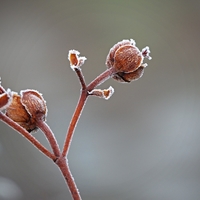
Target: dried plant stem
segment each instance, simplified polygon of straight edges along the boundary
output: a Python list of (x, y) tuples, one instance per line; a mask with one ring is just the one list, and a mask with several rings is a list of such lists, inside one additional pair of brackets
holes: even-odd
[(46, 123), (47, 122), (45, 122), (41, 120), (39, 120), (38, 122), (37, 120), (37, 125), (45, 135), (49, 142), (53, 151), (55, 156), (58, 157), (60, 156), (60, 150), (56, 139), (54, 135), (54, 134), (50, 128)]
[(28, 140), (38, 149), (48, 157), (53, 160), (55, 160), (58, 158), (47, 149), (34, 137), (27, 131), (22, 127), (15, 122), (11, 119), (1, 112), (0, 113), (0, 120), (1, 120), (8, 125), (18, 132), (22, 135)]
[(44, 133), (48, 140), (53, 150), (54, 154), (53, 154), (47, 149), (34, 137), (22, 127), (15, 122), (4, 114), (5, 113), (0, 112), (0, 120), (2, 121), (11, 127), (22, 135), (34, 145), (34, 146), (57, 164), (63, 175), (70, 190), (72, 196), (74, 200), (81, 200), (81, 198), (74, 180), (69, 168), (68, 162), (66, 162), (66, 158), (61, 155), (58, 145), (53, 133), (52, 132), (48, 125), (44, 122), (38, 122), (38, 125), (42, 132)]
[(79, 79), (82, 89), (83, 90), (87, 89), (86, 88), (86, 85), (84, 77), (80, 68), (79, 69), (75, 68), (75, 71)]
[(88, 91), (90, 91), (94, 89), (94, 88), (102, 83), (112, 76), (113, 72), (114, 74), (114, 69), (109, 69), (104, 72), (95, 79), (87, 86), (86, 86), (84, 78), (82, 73), (81, 70), (76, 69), (75, 71), (80, 81), (82, 88), (79, 100), (76, 108), (71, 120), (66, 137), (62, 153), (62, 156), (56, 162), (56, 163), (59, 167), (63, 175), (64, 176), (70, 190), (74, 200), (78, 200), (81, 199), (81, 198), (72, 175), (69, 169), (68, 162), (67, 164), (65, 158), (67, 157), (75, 129), (78, 121), (80, 117), (85, 104), (88, 96), (89, 96)]
[(73, 200), (81, 200), (81, 198), (80, 194), (76, 185), (73, 177), (70, 171), (69, 167), (68, 162), (65, 157), (61, 157), (54, 163), (56, 163), (61, 171), (66, 182), (68, 186), (70, 191), (73, 198)]
[(74, 131), (76, 127), (76, 125), (80, 117), (82, 111), (86, 102), (87, 96), (88, 96), (87, 91), (83, 90), (82, 90), (79, 100), (79, 101), (76, 108), (71, 121), (69, 126), (65, 141), (63, 149), (62, 154), (63, 157), (67, 156), (67, 155), (69, 151), (70, 146), (72, 139)]
[(114, 68), (110, 68), (106, 70), (94, 79), (87, 87), (87, 91), (89, 92), (95, 88), (99, 85), (101, 84), (111, 77), (114, 72), (115, 74), (115, 70)]

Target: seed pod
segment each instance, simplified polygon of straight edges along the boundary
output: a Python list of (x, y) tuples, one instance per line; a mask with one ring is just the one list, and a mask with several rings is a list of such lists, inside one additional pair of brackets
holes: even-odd
[(42, 96), (38, 91), (34, 90), (24, 90), (20, 92), (21, 96), (21, 101), (22, 105), (27, 109), (25, 110), (29, 113), (31, 117), (37, 121), (37, 120), (41, 120), (45, 121), (46, 120), (46, 116), (47, 112), (46, 103)]
[(148, 65), (143, 63), (144, 58), (152, 59), (149, 55), (150, 52), (149, 47), (146, 47), (141, 51), (135, 46), (136, 44), (134, 40), (130, 39), (131, 40), (123, 40), (114, 45), (110, 50), (106, 60), (106, 64), (108, 68), (112, 68), (111, 67), (115, 69), (116, 73), (113, 74), (113, 78), (118, 81), (123, 82), (131, 82), (132, 80), (136, 80), (140, 78), (143, 74), (144, 72), (144, 68)]
[(21, 96), (16, 93), (13, 94), (12, 102), (8, 108), (6, 108), (6, 115), (9, 117), (24, 128), (29, 132), (35, 131), (38, 129), (37, 126), (37, 120), (41, 120), (45, 121), (47, 112), (46, 103), (43, 98), (41, 94), (34, 90), (25, 90), (20, 92)]

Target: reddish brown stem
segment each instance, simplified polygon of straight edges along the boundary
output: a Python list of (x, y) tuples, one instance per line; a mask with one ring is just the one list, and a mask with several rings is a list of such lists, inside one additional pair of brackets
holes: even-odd
[(81, 200), (81, 197), (79, 193), (78, 189), (76, 185), (73, 177), (70, 171), (69, 167), (68, 162), (65, 157), (60, 157), (56, 162), (56, 163), (61, 171), (66, 182), (68, 186), (70, 191), (73, 198), (73, 200)]
[(1, 112), (0, 113), (0, 120), (1, 120), (8, 125), (25, 137), (30, 142), (38, 149), (48, 157), (53, 160), (55, 161), (57, 159), (55, 155), (54, 155), (47, 149), (35, 138), (28, 132), (22, 127), (15, 122), (11, 119)]
[(112, 67), (112, 69), (108, 69), (91, 82), (88, 86), (86, 86), (84, 78), (81, 71), (77, 69), (75, 70), (80, 81), (80, 83), (82, 87), (82, 91), (76, 108), (71, 120), (66, 137), (63, 149), (62, 155), (56, 162), (56, 163), (59, 167), (66, 181), (71, 192), (72, 196), (74, 200), (81, 200), (81, 198), (77, 188), (75, 184), (75, 182), (69, 169), (68, 163), (66, 163), (66, 157), (68, 154), (73, 135), (75, 129), (78, 121), (80, 117), (85, 104), (88, 96), (88, 92), (92, 90), (99, 85), (111, 77), (115, 71)]
[(79, 79), (82, 89), (83, 90), (87, 89), (86, 88), (86, 85), (84, 77), (82, 73), (81, 69), (79, 69), (75, 68), (75, 71)]
[(79, 101), (76, 108), (71, 121), (69, 126), (65, 141), (63, 149), (62, 154), (63, 157), (67, 156), (72, 139), (74, 131), (76, 127), (76, 125), (80, 117), (82, 111), (86, 102), (87, 97), (88, 95), (86, 90), (82, 90), (79, 100)]
[(110, 68), (108, 69), (102, 73), (91, 82), (87, 87), (87, 89), (89, 92), (95, 88), (99, 85), (101, 84), (111, 77), (114, 72), (115, 74), (115, 68)]
[(73, 116), (69, 126), (63, 149), (62, 155), (64, 158), (68, 154), (74, 131), (76, 127), (76, 125), (80, 117), (82, 111), (86, 102), (88, 96), (88, 92), (92, 90), (96, 87), (101, 84), (105, 81), (110, 78), (115, 71), (115, 69), (113, 68), (109, 68), (111, 69), (108, 69), (101, 74), (95, 79), (85, 88), (85, 81), (83, 76), (81, 72), (81, 70), (76, 70), (76, 72), (79, 78), (80, 82), (82, 86), (82, 90), (80, 98)]
[(40, 120), (41, 121), (37, 121), (37, 125), (45, 135), (48, 140), (51, 147), (53, 151), (55, 156), (58, 157), (60, 156), (60, 151), (59, 146), (55, 137), (54, 134), (50, 128), (44, 121)]

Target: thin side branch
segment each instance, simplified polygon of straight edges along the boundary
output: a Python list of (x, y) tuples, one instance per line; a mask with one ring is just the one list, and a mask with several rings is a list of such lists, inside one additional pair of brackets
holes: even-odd
[(108, 69), (102, 73), (91, 82), (87, 87), (88, 92), (89, 92), (95, 88), (99, 85), (101, 84), (110, 78), (115, 71), (115, 70), (114, 68), (110, 68)]
[(54, 134), (50, 128), (44, 121), (41, 120), (37, 122), (37, 125), (45, 135), (47, 139), (48, 140), (51, 147), (53, 151), (55, 156), (58, 157), (60, 156), (60, 151), (59, 146), (55, 137)]
[(87, 89), (86, 88), (86, 83), (83, 75), (81, 69), (79, 69), (75, 68), (75, 71), (79, 79), (82, 89), (83, 90)]

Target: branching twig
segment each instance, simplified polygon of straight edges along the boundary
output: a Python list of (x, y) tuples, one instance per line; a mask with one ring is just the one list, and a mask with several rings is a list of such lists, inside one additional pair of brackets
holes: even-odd
[[(95, 88), (111, 77), (120, 82), (130, 82), (138, 79), (143, 75), (144, 69), (147, 65), (142, 63), (144, 58), (152, 59), (149, 55), (150, 51), (148, 47), (144, 48), (140, 53), (139, 49), (135, 45), (135, 41), (131, 39), (132, 40), (124, 40), (118, 43), (111, 48), (106, 60), (106, 64), (108, 69), (94, 79), (90, 84), (86, 85), (86, 83), (80, 67), (84, 64), (86, 57), (79, 57), (79, 52), (75, 50), (70, 50), (68, 57), (71, 68), (77, 73), (81, 87), (80, 97), (68, 128), (62, 152), (60, 151), (59, 146), (53, 132), (45, 122), (47, 113), (46, 103), (41, 94), (35, 90), (27, 90), (21, 91), (19, 95), (8, 90), (6, 91), (0, 84), (0, 119), (22, 135), (34, 145), (39, 150), (48, 157), (53, 160), (60, 170), (68, 186), (74, 200), (81, 200), (81, 197), (69, 168), (67, 157), (75, 129), (85, 104), (89, 95), (101, 97), (108, 100), (115, 90), (111, 87), (103, 90)], [(39, 127), (48, 140), (53, 151), (52, 153), (41, 144), (36, 138), (32, 136), (30, 132), (38, 129)], [(6, 110), (6, 114), (2, 113), (2, 110)]]
[(47, 122), (45, 122), (41, 120), (39, 120), (38, 122), (37, 120), (37, 125), (45, 135), (49, 142), (49, 144), (50, 144), (55, 156), (58, 157), (60, 156), (60, 150), (56, 139), (54, 135), (54, 134), (50, 128), (46, 123)]
[(33, 144), (34, 146), (48, 157), (53, 160), (56, 160), (57, 159), (55, 155), (53, 154), (47, 149), (34, 137), (22, 127), (15, 122), (11, 119), (1, 112), (0, 113), (0, 120), (1, 120), (8, 125), (18, 132)]

